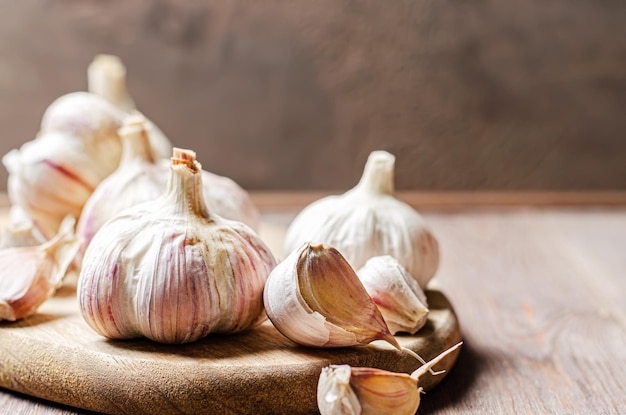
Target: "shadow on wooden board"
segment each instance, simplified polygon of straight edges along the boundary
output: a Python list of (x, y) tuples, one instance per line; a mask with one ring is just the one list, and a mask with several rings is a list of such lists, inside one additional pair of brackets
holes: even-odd
[[(345, 189), (356, 181), (369, 151), (385, 148), (397, 155), (398, 188), (456, 190), (497, 189), (626, 189), (626, 116), (626, 30), (619, 0), (587, 2), (514, 0), (505, 2), (408, 1), (393, 4), (377, 1), (324, 0), (315, 2), (148, 0), (130, 2), (108, 1), (31, 0), (18, 2), (2, 0), (0, 4), (0, 123), (3, 127), (2, 154), (35, 136), (43, 110), (56, 96), (86, 87), (85, 68), (96, 53), (118, 53), (127, 65), (130, 89), (141, 109), (161, 126), (176, 145), (195, 149), (206, 169), (231, 177), (249, 189)], [(0, 182), (4, 185), (7, 175), (2, 171)]]

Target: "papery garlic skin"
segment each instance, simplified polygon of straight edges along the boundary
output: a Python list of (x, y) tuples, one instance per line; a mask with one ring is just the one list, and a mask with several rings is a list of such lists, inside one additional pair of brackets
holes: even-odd
[(284, 249), (286, 253), (291, 252), (305, 242), (323, 243), (335, 246), (345, 257), (355, 269), (361, 268), (370, 257), (382, 255), (390, 255), (396, 258), (417, 281), (423, 289), (435, 274), (439, 260), (439, 252), (437, 242), (419, 214), (407, 204), (395, 198), (393, 176), (395, 157), (389, 153), (382, 151), (371, 152), (364, 170), (363, 176), (357, 186), (341, 195), (323, 198), (309, 205), (300, 212), (290, 225), (286, 233)]
[(158, 199), (129, 208), (105, 224), (95, 235), (85, 253), (77, 290), (81, 312), (86, 321), (95, 331), (108, 338), (117, 339), (144, 337), (163, 343), (183, 343), (195, 341), (211, 333), (231, 333), (245, 330), (264, 318), (262, 292), (268, 274), (275, 265), (275, 260), (269, 249), (250, 228), (241, 223), (224, 219), (209, 212), (202, 196), (201, 168), (192, 151), (175, 149), (171, 167), (171, 176), (165, 194)]
[(9, 173), (8, 192), (11, 203), (20, 208), (40, 227), (45, 234), (55, 234), (63, 218), (68, 215), (78, 218), (84, 204), (98, 183), (114, 170), (119, 159), (119, 138), (107, 140), (107, 144), (86, 140), (80, 137), (62, 132), (48, 132), (25, 144), (18, 150), (13, 150), (5, 155), (2, 160)]
[(396, 373), (378, 369), (357, 367), (351, 367), (347, 365), (332, 365), (323, 369), (318, 382), (318, 391), (317, 400), (321, 415), (414, 415), (420, 405), (420, 392), (417, 386), (417, 381), (405, 373)]
[(462, 342), (446, 350), (417, 369), (411, 374), (392, 372), (380, 369), (364, 367), (352, 367), (348, 365), (333, 365), (323, 368), (318, 381), (317, 396), (317, 402), (321, 415), (414, 415), (420, 405), (422, 388), (419, 387), (419, 378), (428, 372), (438, 363), (461, 347)]
[(42, 245), (25, 247), (9, 248), (0, 250), (0, 321), (4, 320), (15, 321), (23, 318), (35, 312), (42, 303), (53, 295), (62, 282), (68, 268), (72, 262), (80, 247), (80, 242), (74, 235), (72, 231), (74, 220), (66, 222), (61, 231), (56, 237)]
[(366, 290), (380, 310), (392, 334), (403, 332), (414, 334), (426, 323), (429, 313), (426, 296), (415, 279), (407, 273), (394, 257), (387, 255), (370, 258), (363, 267), (356, 272)]
[[(137, 113), (127, 117), (119, 132), (123, 146), (122, 158), (117, 169), (99, 184), (85, 204), (76, 231), (83, 239), (85, 248), (99, 229), (110, 219), (125, 209), (147, 201), (153, 200), (162, 195), (170, 175), (170, 161), (160, 160), (148, 141), (151, 130), (149, 122), (141, 114)], [(202, 170), (203, 196), (211, 212), (228, 219), (240, 221), (255, 229), (259, 226), (259, 212), (254, 206), (247, 192), (230, 179)]]
[(300, 249), (296, 250), (274, 268), (267, 280), (264, 293), (264, 302), (267, 314), (277, 330), (294, 342), (308, 347), (341, 347), (366, 344), (376, 340), (384, 340), (400, 348), (385, 324), (382, 315), (366, 292), (350, 265), (335, 248), (321, 245), (304, 244)]
[(363, 413), (359, 400), (354, 391), (350, 385), (351, 373), (351, 367), (348, 365), (334, 365), (323, 368), (318, 382), (317, 395), (317, 402), (321, 415), (359, 415)]

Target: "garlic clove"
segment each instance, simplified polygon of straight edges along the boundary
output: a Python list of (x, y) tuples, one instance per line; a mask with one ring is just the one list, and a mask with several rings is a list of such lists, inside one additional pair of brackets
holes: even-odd
[(433, 366), (460, 347), (463, 343), (458, 343), (422, 366), (411, 374), (397, 373), (379, 369), (363, 367), (352, 367), (348, 365), (333, 365), (323, 368), (318, 381), (317, 396), (317, 402), (321, 415), (411, 415), (415, 414), (421, 401), (421, 390), (418, 386), (420, 376), (431, 370)]
[(264, 302), (267, 314), (274, 325), (282, 334), (298, 344), (314, 347), (340, 347), (366, 344), (376, 340), (384, 340), (399, 348), (398, 343), (389, 331), (380, 312), (363, 287), (351, 266), (335, 248), (323, 245), (312, 245), (307, 243), (290, 255), (273, 270), (268, 278), (264, 293)]
[(74, 235), (72, 231), (74, 221), (70, 220), (63, 223), (60, 233), (50, 241), (40, 246), (9, 248), (0, 250), (0, 320), (14, 321), (25, 317), (33, 313), (46, 300), (52, 296), (61, 283), (80, 246), (80, 242)]
[(12, 223), (2, 230), (0, 234), (0, 250), (2, 249), (16, 247), (24, 247), (35, 246), (44, 244), (47, 240), (40, 230), (35, 225), (33, 221), (24, 221), (16, 223)]
[(428, 308), (426, 296), (415, 279), (407, 273), (394, 257), (387, 255), (370, 258), (363, 267), (356, 272), (364, 287), (380, 310), (392, 334), (403, 332), (414, 334), (426, 323), (428, 315)]
[(323, 198), (311, 204), (302, 210), (291, 223), (286, 233), (284, 251), (291, 252), (305, 242), (323, 243), (335, 246), (356, 269), (361, 268), (370, 257), (381, 255), (390, 255), (396, 258), (406, 269), (408, 273), (417, 279), (420, 286), (424, 288), (435, 273), (439, 262), (439, 254), (437, 242), (419, 214), (408, 205), (395, 198), (394, 193), (393, 175), (395, 163), (395, 156), (383, 151), (376, 151), (371, 153), (365, 166), (363, 176), (357, 185), (342, 195)]
[(267, 277), (276, 262), (269, 249), (249, 227), (239, 222), (227, 220), (211, 213), (204, 200), (201, 167), (192, 151), (175, 149), (170, 168), (170, 177), (165, 192), (157, 199), (128, 208), (108, 221), (95, 235), (85, 252), (77, 288), (80, 308), (85, 321), (98, 333), (108, 338), (117, 339), (144, 337), (163, 343), (185, 343), (194, 341), (213, 333), (233, 333), (248, 329), (264, 318), (262, 294)]

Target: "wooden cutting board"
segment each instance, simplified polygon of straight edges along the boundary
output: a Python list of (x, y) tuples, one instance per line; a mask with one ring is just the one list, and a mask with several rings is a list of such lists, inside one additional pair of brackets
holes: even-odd
[[(321, 369), (330, 364), (376, 367), (399, 372), (411, 372), (420, 365), (414, 358), (399, 352), (382, 342), (360, 347), (321, 350), (298, 346), (281, 335), (268, 321), (247, 332), (235, 335), (212, 335), (200, 341), (184, 345), (163, 345), (146, 340), (110, 341), (93, 332), (81, 318), (73, 287), (64, 287), (29, 318), (14, 323), (0, 322), (0, 386), (30, 395), (72, 406), (112, 414), (300, 414), (317, 414), (316, 387)], [(413, 350), (428, 360), (461, 340), (458, 321), (449, 302), (441, 292), (432, 289), (427, 293), (430, 309), (429, 321), (416, 336), (397, 336), (400, 344)], [(419, 384), (427, 390), (434, 387), (445, 375), (425, 376)], [(444, 359), (435, 369), (449, 370), (458, 356), (458, 351)]]

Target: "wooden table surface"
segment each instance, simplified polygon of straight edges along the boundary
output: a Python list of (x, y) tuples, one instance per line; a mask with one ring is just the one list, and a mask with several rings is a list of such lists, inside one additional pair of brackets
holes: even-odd
[[(624, 414), (626, 408), (626, 207), (587, 208), (531, 208), (469, 209), (457, 211), (428, 211), (423, 213), (441, 244), (442, 262), (434, 283), (446, 294), (456, 308), (462, 328), (465, 344), (455, 367), (439, 387), (424, 396), (418, 414)], [(89, 413), (0, 389), (0, 414), (82, 414)], [(294, 213), (280, 212), (264, 214), (265, 231), (281, 232)]]

